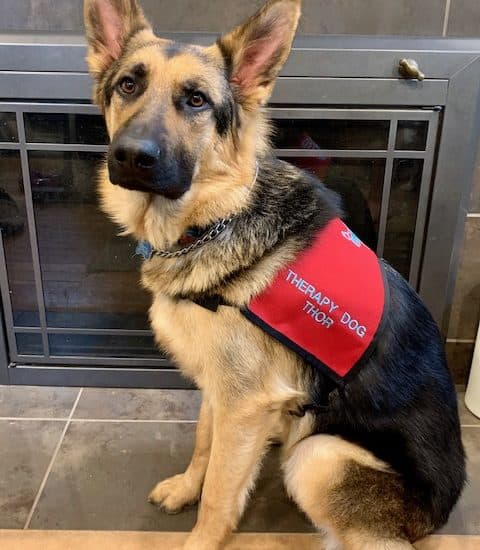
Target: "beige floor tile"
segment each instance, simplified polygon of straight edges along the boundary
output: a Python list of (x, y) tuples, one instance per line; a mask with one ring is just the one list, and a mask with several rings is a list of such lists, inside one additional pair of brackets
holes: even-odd
[(39, 418), (43, 419), (58, 418), (64, 418), (68, 417), (79, 391), (78, 388), (62, 388), (40, 387), (18, 386), (0, 386), (0, 417)]
[[(1, 470), (0, 483), (0, 528), (7, 529), (14, 529), (23, 528), (47, 468), (61, 435), (64, 426), (63, 422), (36, 421), (16, 421), (0, 420), (0, 466)], [(0, 550), (8, 550), (0, 543)]]
[(197, 419), (200, 406), (201, 396), (199, 391), (190, 390), (128, 389), (85, 388), (77, 407), (74, 418), (94, 419), (161, 420), (182, 420), (191, 421)]

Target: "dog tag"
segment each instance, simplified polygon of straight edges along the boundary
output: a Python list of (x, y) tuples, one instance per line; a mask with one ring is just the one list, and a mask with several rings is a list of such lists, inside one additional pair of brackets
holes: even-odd
[(151, 244), (149, 242), (145, 241), (139, 241), (136, 248), (135, 254), (136, 256), (140, 256), (146, 261), (151, 259), (153, 255), (153, 248)]

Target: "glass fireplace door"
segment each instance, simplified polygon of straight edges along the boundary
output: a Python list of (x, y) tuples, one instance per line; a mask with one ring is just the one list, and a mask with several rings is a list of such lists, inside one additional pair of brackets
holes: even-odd
[(0, 221), (2, 232), (2, 294), (10, 354), (14, 362), (34, 364), (95, 365), (139, 367), (169, 367), (154, 343), (147, 317), (150, 299), (139, 283), (140, 260), (135, 257), (135, 242), (118, 236), (118, 230), (99, 209), (96, 189), (97, 169), (105, 154), (108, 139), (102, 119), (92, 106), (38, 106), (17, 106), (14, 120), (8, 119), (17, 141), (0, 147), (0, 200), (16, 209), (17, 222), (14, 226), (8, 218)]
[[(95, 107), (88, 105), (36, 104), (4, 104), (0, 109), (0, 226), (2, 233), (0, 252), (0, 278), (4, 315), (10, 358), (13, 363), (41, 365), (173, 368), (156, 348), (148, 324), (147, 313), (151, 297), (139, 286), (139, 260), (134, 255), (135, 243), (118, 235), (118, 230), (99, 209), (96, 193), (96, 168), (106, 152), (107, 138), (103, 123)], [(439, 116), (435, 110), (276, 109), (270, 109), (276, 128), (274, 142), (278, 156), (314, 173), (340, 195), (347, 222), (361, 238), (417, 286), (421, 264)]]
[(340, 195), (345, 221), (364, 242), (395, 267), (416, 288), (418, 284), (433, 167), (440, 112), (432, 109), (392, 110), (300, 109), (276, 110), (271, 113), (276, 120), (274, 138), (278, 156), (317, 175), (325, 185)]

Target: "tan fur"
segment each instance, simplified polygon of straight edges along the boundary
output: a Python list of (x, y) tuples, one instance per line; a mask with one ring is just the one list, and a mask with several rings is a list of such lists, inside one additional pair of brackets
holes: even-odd
[(327, 531), (332, 539), (331, 545), (335, 548), (335, 543), (348, 550), (384, 548), (411, 548), (410, 544), (403, 541), (381, 540), (376, 536), (360, 528), (343, 531), (339, 525), (337, 511), (331, 507), (332, 494), (340, 487), (352, 462), (375, 471), (389, 474), (389, 468), (367, 451), (336, 436), (324, 435), (314, 435), (285, 450), (283, 466), (286, 489), (299, 506), (310, 518), (316, 526)]
[[(215, 314), (188, 301), (175, 299), (176, 294), (201, 291), (212, 286), (228, 273), (242, 267), (241, 254), (225, 263), (220, 249), (215, 265), (199, 265), (186, 272), (182, 259), (154, 259), (143, 266), (142, 283), (152, 292), (151, 325), (158, 343), (171, 354), (186, 377), (193, 379), (204, 394), (193, 458), (186, 472), (158, 484), (150, 495), (149, 499), (172, 513), (201, 498), (198, 521), (185, 546), (187, 550), (215, 550), (220, 548), (241, 517), (260, 467), (262, 459), (272, 441), (284, 443), (284, 469), (287, 488), (299, 505), (319, 527), (324, 527), (343, 540), (346, 549), (373, 548), (360, 543), (368, 534), (357, 532), (337, 533), (335, 520), (328, 508), (328, 493), (342, 482), (348, 460), (385, 473), (386, 467), (366, 451), (337, 437), (312, 435), (314, 423), (310, 413), (301, 418), (289, 414), (306, 404), (309, 373), (297, 356), (272, 339), (245, 319), (236, 308), (221, 307)], [(88, 59), (96, 84), (95, 98), (104, 111), (110, 137), (132, 117), (154, 126), (156, 113), (161, 111), (163, 124), (169, 139), (196, 153), (198, 160), (190, 190), (178, 201), (170, 201), (161, 196), (123, 189), (110, 183), (106, 168), (100, 172), (99, 190), (103, 209), (122, 228), (122, 232), (149, 241), (155, 248), (168, 248), (176, 242), (188, 226), (205, 226), (222, 217), (233, 216), (248, 204), (255, 172), (255, 157), (267, 151), (269, 129), (262, 108), (270, 96), (276, 77), (288, 55), (300, 13), (300, 0), (272, 0), (254, 17), (220, 41), (221, 48), (234, 52), (232, 86), (237, 97), (240, 121), (239, 135), (218, 136), (213, 123), (200, 115), (196, 126), (188, 125), (172, 107), (171, 95), (187, 78), (204, 79), (217, 100), (221, 100), (223, 57), (219, 45), (186, 51), (170, 58), (161, 52), (166, 42), (154, 36), (135, 0), (85, 0), (86, 23), (90, 46)], [(138, 100), (127, 105), (115, 93), (109, 106), (103, 104), (100, 89), (102, 71), (118, 57), (115, 44), (123, 45), (130, 31), (139, 26), (144, 29), (134, 35), (125, 59), (120, 60), (125, 66), (140, 63), (146, 65), (151, 79), (147, 90)], [(270, 282), (277, 271), (298, 253), (293, 240), (261, 260), (242, 278), (228, 289), (226, 297), (234, 304), (243, 305)], [(259, 43), (251, 41), (257, 26), (274, 24), (281, 34), (275, 61), (253, 77), (244, 61)], [(118, 8), (121, 25), (108, 29), (108, 42), (98, 27), (98, 9), (108, 10)], [(107, 44), (113, 44), (113, 55)]]

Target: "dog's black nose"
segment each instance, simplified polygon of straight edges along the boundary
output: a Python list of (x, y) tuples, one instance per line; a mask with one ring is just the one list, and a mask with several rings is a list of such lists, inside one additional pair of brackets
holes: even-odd
[(168, 148), (164, 139), (159, 134), (152, 138), (145, 130), (145, 126), (141, 125), (138, 128), (134, 126), (118, 134), (113, 140), (109, 149), (107, 163), (110, 182), (115, 185), (131, 190), (162, 195), (172, 200), (180, 198), (191, 186), (193, 169), (188, 162), (188, 156), (184, 155), (179, 159)]
[(143, 172), (153, 170), (156, 166), (160, 158), (160, 150), (158, 144), (151, 140), (136, 140), (128, 137), (124, 137), (115, 143), (111, 154), (117, 167), (127, 169), (130, 171), (139, 171)]

